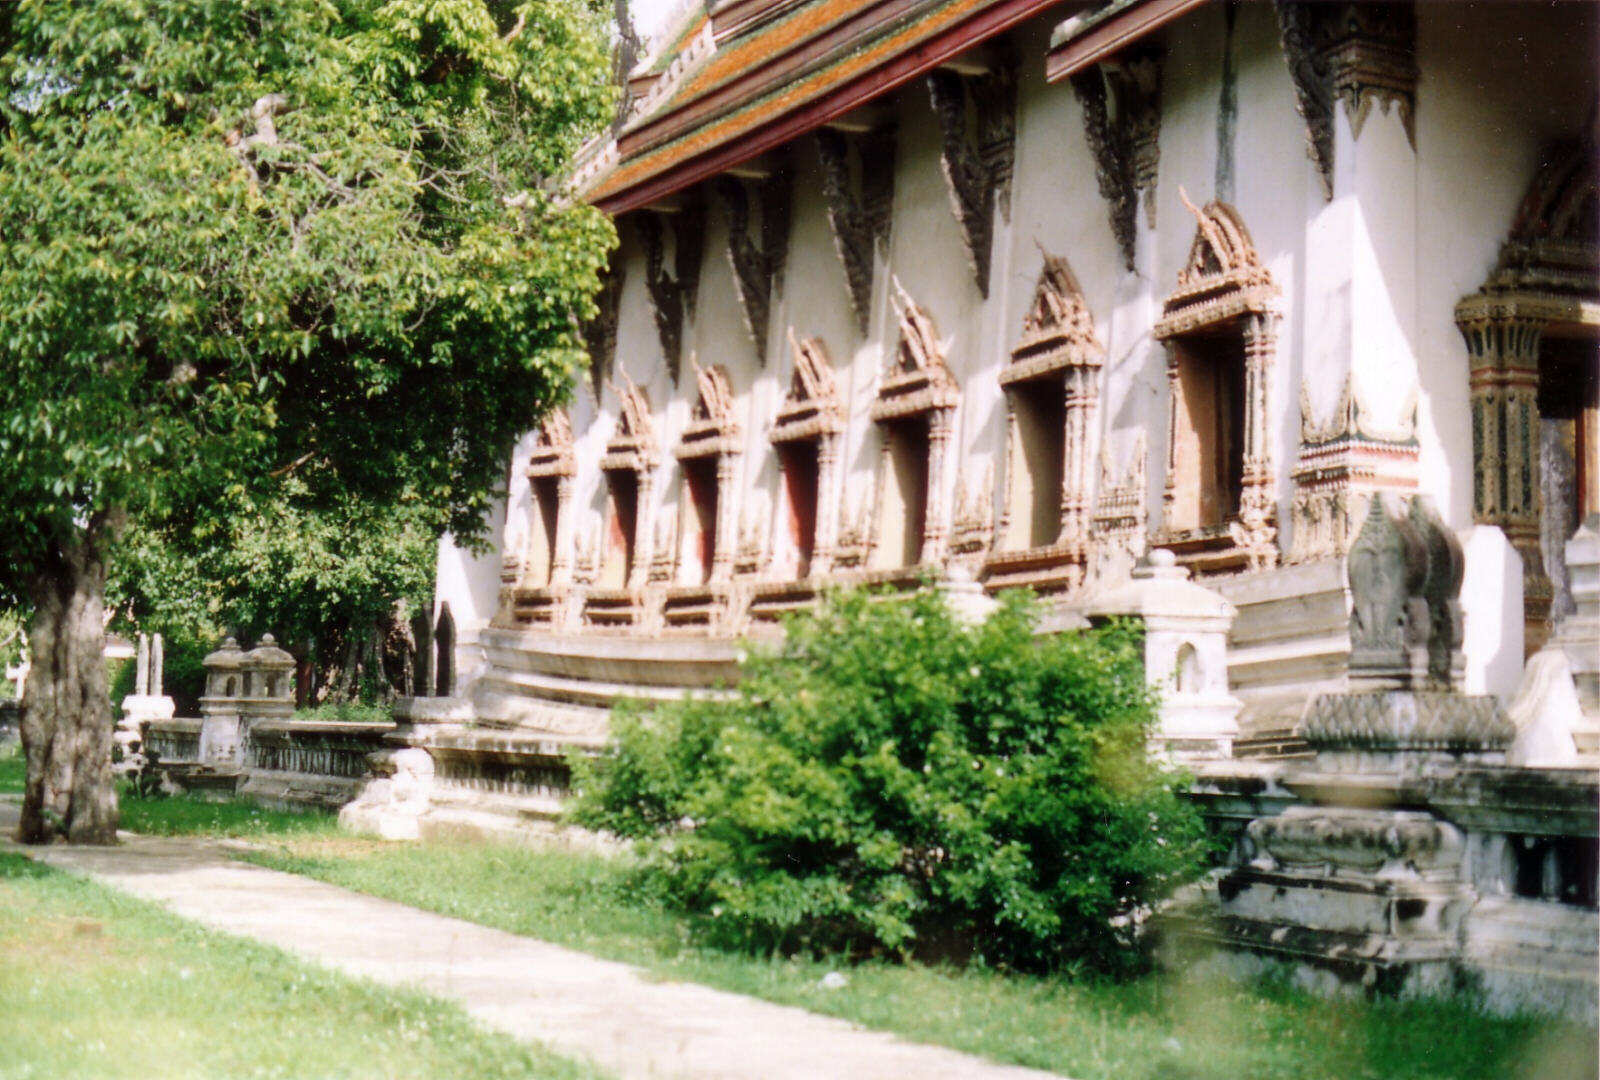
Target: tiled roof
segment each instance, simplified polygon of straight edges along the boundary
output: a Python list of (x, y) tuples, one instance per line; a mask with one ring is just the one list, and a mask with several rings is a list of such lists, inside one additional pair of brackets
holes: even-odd
[[(791, 139), (890, 90), (954, 55), (1064, 0), (770, 0), (765, 4), (724, 0), (712, 6), (708, 21), (694, 19), (672, 45), (677, 55), (648, 60), (649, 71), (662, 71), (612, 146), (592, 149), (573, 180), (584, 198), (615, 213), (633, 209)], [(719, 16), (736, 8), (737, 28), (716, 41)]]

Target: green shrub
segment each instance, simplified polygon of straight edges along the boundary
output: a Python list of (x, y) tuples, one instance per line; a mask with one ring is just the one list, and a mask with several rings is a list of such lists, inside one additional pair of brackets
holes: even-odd
[(1155, 706), (1144, 682), (1137, 633), (1123, 626), (1036, 638), (1037, 607), (1024, 596), (1010, 596), (987, 622), (972, 627), (955, 620), (937, 594), (927, 589), (897, 600), (860, 592), (832, 595), (817, 614), (794, 619), (777, 651), (752, 651), (731, 697), (686, 700), (645, 715), (625, 709), (615, 717), (613, 749), (597, 759), (574, 759), (574, 821), (640, 839), (652, 879), (676, 903), (705, 915), (717, 935), (755, 949), (849, 951), (962, 959), (1033, 969), (1082, 964), (1119, 973), (1143, 964), (1134, 943), (1141, 918), (1161, 895), (1199, 872), (1209, 848), (1199, 819), (1147, 759), (1145, 745)]

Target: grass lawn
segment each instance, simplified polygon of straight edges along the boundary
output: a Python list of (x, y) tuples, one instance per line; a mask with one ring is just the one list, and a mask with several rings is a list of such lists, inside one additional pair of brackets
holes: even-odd
[(0, 794), (22, 794), (25, 788), (26, 763), (23, 756), (20, 743), (12, 743), (0, 746)]
[(212, 801), (190, 795), (142, 797), (124, 787), (119, 794), (122, 829), (147, 835), (197, 835), (246, 839), (272, 837), (337, 835), (337, 817), (331, 812), (314, 810), (294, 811), (264, 809), (246, 801)]
[[(651, 901), (621, 861), (495, 845), (391, 844), (325, 834), (285, 837), (249, 857), (258, 863), (649, 968), (667, 978), (698, 982), (845, 1018), (920, 1041), (947, 1045), (999, 1060), (1054, 1070), (1076, 1078), (1293, 1078), (1558, 1078), (1594, 1077), (1596, 1036), (1592, 1029), (1534, 1019), (1498, 1019), (1442, 1002), (1332, 1002), (1277, 985), (1153, 976), (1123, 984), (873, 963), (854, 965), (805, 959), (752, 958), (697, 946), (691, 922)], [(842, 967), (849, 985), (836, 991), (819, 988), (821, 976)]]
[(594, 1077), (605, 1074), (476, 1027), (457, 1007), (422, 995), (385, 990), (298, 962), (280, 951), (203, 930), (156, 907), (9, 853), (0, 856), (0, 1077), (172, 1078), (367, 1077), (395, 1078)]

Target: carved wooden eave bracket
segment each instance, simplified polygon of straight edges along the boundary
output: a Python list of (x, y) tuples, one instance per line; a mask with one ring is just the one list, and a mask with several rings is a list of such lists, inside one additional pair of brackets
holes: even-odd
[(740, 427), (735, 416), (734, 399), (727, 370), (721, 364), (702, 368), (691, 355), (691, 364), (696, 377), (699, 396), (689, 423), (683, 429), (675, 455), (679, 460), (724, 454), (738, 454), (741, 450)]
[(821, 437), (839, 432), (845, 426), (831, 359), (822, 340), (818, 338), (798, 339), (791, 329), (788, 334), (795, 367), (790, 387), (768, 439), (775, 444)]
[(1025, 316), (1021, 338), (1013, 349), (1011, 363), (998, 374), (1002, 386), (1045, 377), (1070, 368), (1099, 367), (1103, 364), (1104, 350), (1096, 335), (1093, 320), (1074, 276), (1066, 259), (1046, 253), (1031, 306)]
[[(638, 215), (638, 231), (646, 250), (646, 283), (649, 300), (666, 366), (674, 385), (678, 383), (685, 316), (693, 320), (696, 308), (704, 238), (704, 210), (699, 204), (690, 204), (673, 213), (644, 212)], [(666, 230), (663, 218), (672, 234), (674, 276), (666, 274)]]
[(565, 409), (556, 409), (548, 413), (537, 429), (534, 448), (530, 455), (526, 474), (529, 478), (552, 476), (566, 477), (574, 475), (576, 471), (571, 422)]
[(1325, 197), (1331, 199), (1334, 143), (1333, 118), (1334, 103), (1343, 101), (1354, 137), (1358, 137), (1375, 103), (1384, 112), (1395, 106), (1414, 148), (1414, 112), (1418, 76), (1415, 9), (1411, 2), (1312, 2), (1308, 0), (1277, 0), (1281, 44), (1296, 92), (1297, 108), (1307, 127), (1307, 154), (1318, 170)]
[(1095, 161), (1098, 188), (1109, 207), (1111, 228), (1129, 270), (1135, 267), (1137, 205), (1142, 192), (1149, 227), (1155, 226), (1155, 196), (1159, 165), (1160, 98), (1162, 54), (1154, 49), (1142, 48), (1083, 70), (1070, 79), (1083, 111), (1086, 138)]
[(1186, 265), (1178, 277), (1178, 287), (1165, 301), (1162, 319), (1156, 323), (1152, 335), (1159, 341), (1248, 314), (1275, 315), (1278, 290), (1252, 243), (1236, 210), (1222, 202), (1210, 202), (1203, 210), (1196, 207), (1180, 189), (1181, 200), (1196, 218), (1198, 227)]
[[(823, 127), (816, 134), (816, 143), (822, 168), (822, 189), (835, 248), (845, 274), (846, 283), (859, 332), (865, 337), (869, 329), (876, 257), (880, 246), (887, 247), (892, 212), (894, 175), (895, 129), (887, 125), (854, 135)], [(859, 177), (859, 185), (852, 182), (852, 148)]]
[(623, 372), (624, 385), (620, 388), (613, 383), (609, 386), (619, 400), (621, 409), (617, 427), (608, 443), (600, 464), (602, 471), (624, 470), (642, 472), (652, 468), (657, 464), (658, 456), (649, 403), (644, 390), (638, 386)]
[[(1004, 219), (1010, 221), (1010, 192), (1014, 167), (1018, 63), (1014, 53), (1007, 51), (998, 54), (991, 69), (982, 74), (966, 76), (945, 68), (927, 76), (931, 99), (942, 133), (941, 166), (949, 188), (951, 203), (978, 289), (987, 298), (994, 214), (997, 204)], [(976, 112), (975, 139), (969, 133), (968, 99)]]
[(895, 283), (899, 296), (896, 301), (900, 324), (900, 335), (896, 350), (870, 410), (871, 419), (880, 422), (912, 416), (936, 410), (957, 408), (960, 401), (960, 389), (945, 363), (944, 349), (931, 316), (912, 301)]
[(601, 288), (595, 299), (596, 309), (594, 316), (580, 326), (580, 333), (590, 360), (590, 374), (591, 386), (597, 399), (609, 375), (614, 362), (621, 294), (625, 279), (624, 269), (616, 261), (601, 275)]
[(728, 254), (747, 329), (761, 364), (765, 364), (769, 315), (773, 293), (781, 290), (786, 259), (792, 192), (792, 172), (785, 166), (756, 184), (760, 211), (759, 244), (751, 237), (750, 202), (745, 180), (729, 175), (721, 176), (710, 186), (727, 222), (729, 238)]

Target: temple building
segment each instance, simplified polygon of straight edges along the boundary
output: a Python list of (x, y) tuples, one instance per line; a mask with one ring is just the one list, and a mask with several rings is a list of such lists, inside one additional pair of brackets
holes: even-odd
[(1225, 655), (1243, 741), (1293, 729), (1311, 695), (1348, 686), (1351, 599), (1344, 560), (1375, 492), (1422, 496), (1467, 544), (1463, 688), (1511, 699), (1530, 656), (1574, 605), (1562, 551), (1584, 516), (1600, 509), (1596, 352), (1600, 321), (1595, 148), (1598, 11), (1591, 5), (995, 0), (719, 0), (685, 10), (629, 81), (630, 109), (614, 133), (587, 146), (571, 180), (576, 193), (614, 216), (620, 237), (597, 317), (584, 328), (593, 366), (564, 411), (549, 416), (517, 447), (495, 554), (478, 559), (446, 543), (440, 555), (440, 694), (457, 696), (477, 722), (560, 738), (597, 739), (616, 694), (665, 694), (727, 678), (740, 636), (763, 633), (828, 585), (956, 577), (993, 590), (1026, 585), (1065, 612), (1085, 609), (1158, 546), (1237, 609)]

